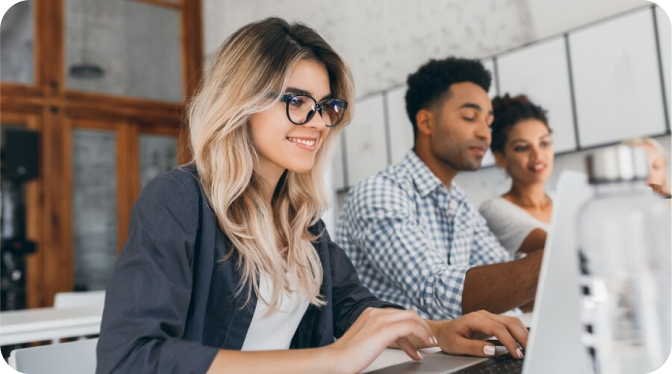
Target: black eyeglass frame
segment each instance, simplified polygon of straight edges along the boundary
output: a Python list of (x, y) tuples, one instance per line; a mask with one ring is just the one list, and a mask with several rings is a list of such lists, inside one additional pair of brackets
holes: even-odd
[[(327, 103), (327, 102), (332, 103), (335, 101), (340, 103), (342, 105), (343, 111), (340, 117), (336, 123), (327, 125), (324, 126), (331, 128), (337, 126), (342, 120), (347, 109), (348, 105), (347, 101), (340, 99), (335, 98), (325, 99), (322, 103), (318, 103), (316, 99), (309, 95), (305, 94), (285, 94), (280, 97), (280, 101), (284, 101), (286, 104), (286, 114), (289, 121), (296, 125), (302, 125), (309, 122), (314, 117), (315, 113), (319, 111), (321, 117), (323, 118), (323, 109)], [(303, 97), (310, 98), (314, 103), (313, 109), (306, 115), (306, 119), (302, 122), (295, 122), (291, 117), (289, 112), (290, 110), (289, 106), (292, 99), (297, 97)]]

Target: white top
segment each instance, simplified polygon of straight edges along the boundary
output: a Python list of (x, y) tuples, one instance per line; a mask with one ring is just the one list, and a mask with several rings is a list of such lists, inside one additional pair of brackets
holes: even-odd
[(507, 250), (513, 259), (526, 237), (535, 229), (539, 228), (548, 232), (550, 228), (550, 224), (539, 220), (517, 205), (501, 197), (490, 199), (481, 204), (479, 211), (487, 221), (489, 227), (501, 243)]
[(309, 305), (309, 301), (293, 287), (291, 294), (283, 293), (280, 299), (279, 309), (270, 315), (266, 315), (269, 308), (262, 298), (270, 302), (272, 295), (273, 289), (267, 276), (262, 275), (260, 280), (259, 287), (260, 296), (256, 305), (254, 315), (241, 350), (246, 351), (279, 350), (284, 350), (289, 349), (294, 334)]

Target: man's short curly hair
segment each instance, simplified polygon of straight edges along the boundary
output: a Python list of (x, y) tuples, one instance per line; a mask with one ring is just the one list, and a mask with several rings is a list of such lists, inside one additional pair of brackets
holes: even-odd
[(520, 95), (512, 97), (507, 94), (502, 97), (496, 97), (492, 100), (494, 115), (494, 120), (491, 126), (492, 135), (491, 150), (494, 152), (504, 153), (504, 149), (509, 132), (519, 121), (534, 119), (541, 121), (551, 132), (546, 115), (547, 111), (541, 107), (532, 103), (525, 95)]
[(481, 87), (487, 92), (489, 90), (492, 78), (490, 72), (486, 70), (482, 63), (477, 60), (450, 57), (442, 60), (432, 59), (421, 67), (414, 73), (408, 76), (407, 83), (408, 87), (405, 98), (407, 114), (413, 126), (414, 137), (417, 137), (416, 113), (422, 109), (428, 109), (449, 96), (451, 84), (469, 82), (476, 84)]

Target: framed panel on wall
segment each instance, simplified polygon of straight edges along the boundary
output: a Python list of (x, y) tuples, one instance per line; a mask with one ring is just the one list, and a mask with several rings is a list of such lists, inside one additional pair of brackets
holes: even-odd
[(333, 157), (331, 167), (332, 179), (331, 183), (333, 188), (337, 191), (344, 189), (346, 187), (345, 174), (345, 167), (343, 161), (344, 154), (343, 153), (343, 146), (342, 148), (344, 133), (342, 132), (334, 141), (333, 148), (334, 146)]
[[(494, 98), (499, 93), (497, 72), (495, 68), (495, 63), (494, 59), (487, 59), (481, 61), (486, 69), (491, 73), (492, 80), (491, 84), (489, 88), (488, 94), (490, 98)], [(495, 159), (489, 147), (482, 160), (481, 167), (495, 166)]]
[(377, 172), (387, 167), (387, 148), (383, 94), (376, 94), (357, 101), (352, 122), (345, 130), (347, 161), (347, 180), (349, 186), (353, 186)]
[(572, 33), (569, 37), (569, 45), (574, 87), (580, 147), (589, 147), (617, 142), (634, 137), (661, 134), (665, 132), (666, 127), (653, 19), (650, 7), (623, 17)]
[(406, 108), (405, 97), (407, 86), (403, 85), (392, 89), (386, 92), (387, 98), (387, 112), (389, 124), (389, 133), (391, 152), (391, 160), (393, 164), (400, 162), (406, 154), (414, 145), (414, 137), (412, 125), (407, 115)]
[[(661, 59), (666, 96), (668, 106), (671, 99), (670, 93), (671, 75), (671, 71), (672, 60), (671, 56), (672, 34), (672, 27), (670, 23), (670, 19), (660, 7), (654, 7), (658, 34)], [(670, 108), (668, 107), (668, 113), (670, 112)]]
[(570, 80), (567, 62), (565, 37), (559, 37), (540, 43), (500, 56), (497, 61), (500, 90), (501, 95), (508, 94), (512, 96), (524, 94), (534, 103), (548, 110), (549, 125), (553, 131), (554, 148), (556, 152), (563, 152), (572, 151), (577, 148), (570, 87)]
[(496, 72), (494, 58), (488, 58), (490, 59), (481, 60), (481, 62), (484, 66), (486, 70), (490, 72), (492, 79), (488, 94), (491, 99), (498, 95), (498, 92), (500, 92), (498, 85), (498, 78)]

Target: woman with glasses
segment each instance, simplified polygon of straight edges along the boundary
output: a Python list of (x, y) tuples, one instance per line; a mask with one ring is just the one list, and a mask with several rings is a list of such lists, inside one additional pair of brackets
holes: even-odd
[(190, 104), (189, 117), (192, 162), (152, 181), (143, 191), (133, 210), (128, 239), (109, 283), (97, 351), (98, 373), (356, 373), (367, 367), (387, 346), (402, 348), (412, 359), (421, 359), (417, 348), (439, 346), (446, 352), (484, 356), (494, 354), (494, 347), (479, 338), (495, 335), (514, 353), (518, 342), (525, 346), (528, 332), (518, 319), (477, 312), (453, 321), (423, 321), (416, 313), (379, 300), (360, 284), (351, 263), (340, 248), (331, 241), (320, 218), (329, 204), (322, 176), (333, 143), (342, 127), (351, 120), (354, 89), (351, 76), (343, 61), (323, 39), (309, 27), (272, 18), (242, 27), (220, 47), (201, 90)]

